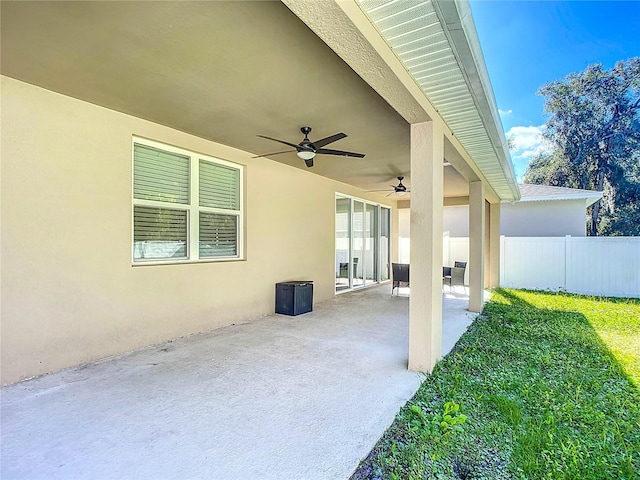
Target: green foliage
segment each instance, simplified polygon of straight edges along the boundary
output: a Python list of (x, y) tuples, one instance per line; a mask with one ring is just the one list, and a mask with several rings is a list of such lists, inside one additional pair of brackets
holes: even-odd
[(467, 420), (467, 416), (459, 412), (460, 406), (454, 401), (452, 400), (445, 403), (445, 409), (439, 424), (441, 432), (444, 436), (450, 435), (453, 432), (460, 432), (463, 430), (461, 425)]
[(640, 208), (637, 203), (640, 198), (640, 57), (617, 63), (611, 70), (604, 70), (601, 65), (591, 65), (583, 72), (571, 74), (562, 80), (549, 83), (540, 88), (539, 93), (545, 97), (545, 109), (549, 116), (545, 126), (545, 135), (553, 148), (553, 152), (533, 159), (528, 166), (524, 176), (524, 182), (604, 191), (604, 200), (595, 204), (591, 210), (590, 234), (631, 235), (640, 230)]
[(401, 409), (394, 422), (352, 478), (356, 480), (369, 479), (567, 479), (613, 479), (640, 480), (640, 301), (627, 299), (601, 299), (574, 295), (506, 290), (499, 290), (450, 354), (439, 363), (407, 405)]
[(578, 185), (573, 176), (570, 162), (563, 157), (557, 152), (551, 154), (547, 153), (542, 153), (531, 159), (528, 165), (523, 178), (524, 183), (555, 186), (560, 186), (572, 188), (578, 188)]

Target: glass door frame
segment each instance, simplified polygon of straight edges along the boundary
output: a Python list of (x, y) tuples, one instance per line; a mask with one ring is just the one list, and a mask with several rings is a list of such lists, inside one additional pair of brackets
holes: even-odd
[[(362, 288), (391, 281), (390, 274), (390, 256), (392, 249), (392, 217), (393, 207), (353, 196), (336, 192), (334, 200), (334, 261), (335, 265), (339, 265), (337, 255), (338, 255), (337, 234), (337, 199), (348, 200), (349, 247), (348, 270), (349, 274), (348, 283), (348, 287), (338, 290), (336, 283), (335, 294), (351, 291)], [(375, 225), (375, 233), (372, 246), (374, 252), (373, 265), (375, 271), (375, 278), (371, 283), (366, 283), (365, 279), (366, 275), (364, 258), (362, 259), (363, 279), (361, 286), (353, 284), (357, 273), (353, 271), (354, 259), (354, 237), (355, 239), (354, 216), (355, 210), (354, 205), (355, 201), (363, 203), (363, 223), (362, 227), (363, 241), (363, 246), (365, 241), (364, 234), (365, 231), (364, 224), (367, 208), (367, 206), (373, 206), (375, 210), (373, 222)], [(386, 258), (382, 258), (381, 253), (381, 236), (383, 215), (382, 214), (383, 208), (389, 210), (388, 221), (388, 246)], [(385, 280), (381, 280), (383, 270), (385, 266), (389, 277)]]
[[(382, 283), (391, 281), (391, 263), (392, 241), (392, 218), (393, 208), (384, 205), (380, 205), (378, 209), (378, 234), (376, 238), (377, 244), (376, 246), (378, 255), (378, 283)], [(382, 238), (381, 229), (382, 231), (383, 209), (388, 209), (388, 233), (387, 231), (388, 242), (386, 254), (386, 258), (383, 258), (381, 254)], [(386, 266), (387, 279), (382, 280), (382, 273)]]

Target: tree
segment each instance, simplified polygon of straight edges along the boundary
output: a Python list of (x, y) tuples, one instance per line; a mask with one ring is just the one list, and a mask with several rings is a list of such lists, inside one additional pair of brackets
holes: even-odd
[(579, 188), (572, 172), (571, 164), (556, 151), (552, 153), (541, 153), (530, 160), (525, 173), (525, 183), (529, 183), (556, 186), (563, 186), (573, 188)]
[(531, 161), (525, 173), (524, 182), (591, 189), (603, 191), (603, 200), (593, 205), (590, 214), (589, 234), (632, 234), (640, 228), (640, 210), (638, 204), (640, 190), (640, 57), (619, 62), (610, 70), (604, 70), (601, 64), (591, 65), (583, 72), (571, 74), (562, 80), (552, 82), (541, 87), (538, 93), (545, 97), (545, 110), (549, 117), (546, 123), (545, 136), (552, 146), (552, 153), (539, 156)]

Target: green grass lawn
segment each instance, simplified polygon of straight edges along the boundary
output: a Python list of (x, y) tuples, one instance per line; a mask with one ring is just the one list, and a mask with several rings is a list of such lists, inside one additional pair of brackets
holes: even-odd
[(415, 395), (399, 413), (394, 422), (353, 476), (352, 480), (371, 479), (576, 479), (640, 479), (640, 300), (602, 299), (574, 295), (512, 290), (497, 290), (483, 312), (463, 336), (452, 353), (440, 362)]

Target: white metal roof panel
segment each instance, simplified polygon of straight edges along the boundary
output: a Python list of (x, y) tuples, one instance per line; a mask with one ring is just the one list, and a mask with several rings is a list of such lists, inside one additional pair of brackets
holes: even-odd
[(501, 199), (519, 199), (519, 192), (491, 88), (472, 20), (467, 0), (358, 0), (361, 7), (387, 43), (456, 136)]

